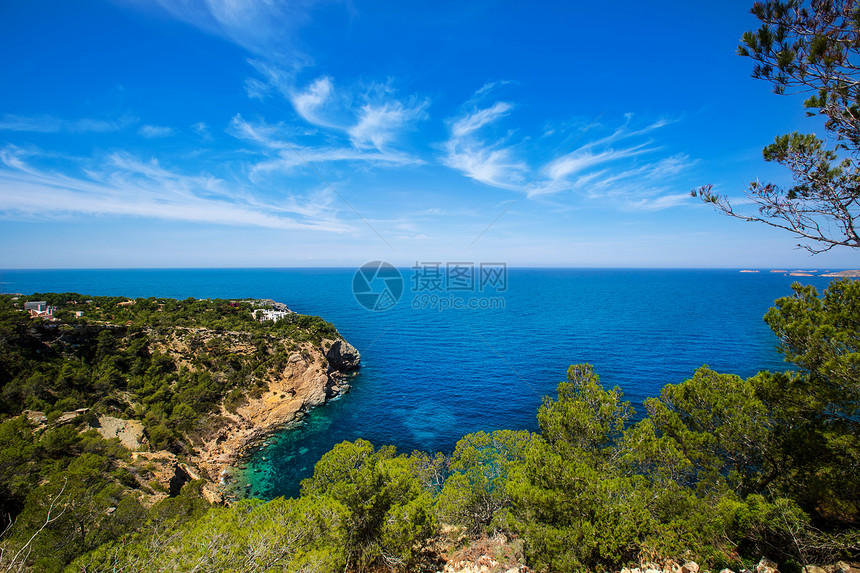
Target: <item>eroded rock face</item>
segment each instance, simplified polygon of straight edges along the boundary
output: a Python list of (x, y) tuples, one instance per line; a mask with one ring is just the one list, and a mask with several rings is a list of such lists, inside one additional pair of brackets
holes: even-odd
[(762, 557), (758, 563), (755, 568), (756, 573), (778, 573), (778, 565), (774, 562), (766, 557)]
[[(185, 462), (180, 461), (175, 454), (165, 451), (132, 453), (132, 459), (137, 466), (136, 471), (141, 484), (155, 489), (141, 499), (145, 506), (149, 507), (163, 499), (176, 496), (187, 482), (203, 478), (194, 467)], [(202, 496), (211, 504), (220, 504), (225, 500), (217, 485), (206, 479), (205, 483), (201, 489)]]
[[(222, 478), (250, 452), (273, 433), (299, 423), (309, 410), (349, 390), (349, 374), (360, 366), (360, 353), (343, 339), (325, 339), (317, 345), (310, 342), (296, 344), (288, 339), (278, 342), (290, 350), (283, 370), (267, 372), (262, 391), (249, 387), (243, 404), (230, 410), (223, 403), (219, 411), (209, 417), (207, 426), (190, 437), (194, 449), (183, 457), (188, 462), (180, 467), (175, 455), (165, 452), (139, 452), (154, 469), (152, 477), (165, 492), (154, 495), (153, 500), (171, 493), (175, 495), (188, 479), (202, 478), (207, 482), (203, 492), (206, 498), (217, 503), (223, 499)], [(258, 352), (249, 334), (242, 332), (217, 332), (198, 328), (179, 330), (179, 335), (151, 337), (153, 347), (175, 358), (179, 364), (191, 367), (197, 350), (216, 340), (224, 352), (247, 355)], [(96, 429), (107, 438), (117, 437), (133, 452), (144, 442), (142, 425), (138, 422), (102, 416)]]
[(335, 370), (344, 373), (355, 370), (359, 367), (360, 359), (360, 353), (350, 344), (344, 340), (333, 341), (325, 356), (331, 367)]
[(135, 420), (126, 420), (108, 416), (100, 416), (98, 419), (98, 424), (95, 428), (105, 439), (118, 438), (123, 445), (132, 452), (137, 451), (145, 440), (144, 435), (144, 428), (142, 422)]
[(223, 409), (220, 414), (222, 425), (200, 445), (196, 447), (195, 463), (212, 483), (217, 483), (229, 468), (238, 464), (243, 457), (273, 433), (298, 423), (311, 408), (318, 406), (348, 390), (349, 386), (347, 373), (359, 367), (360, 355), (353, 346), (342, 340), (324, 340), (319, 348), (306, 342), (291, 354), (283, 371), (269, 380), (266, 390), (258, 397), (249, 397), (246, 403), (232, 412)]

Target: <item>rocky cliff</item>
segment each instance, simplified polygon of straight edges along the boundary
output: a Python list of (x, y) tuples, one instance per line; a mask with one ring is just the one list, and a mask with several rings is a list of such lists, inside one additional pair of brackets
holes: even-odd
[[(299, 343), (286, 339), (270, 340), (276, 351), (288, 350), (286, 364), (281, 368), (271, 369), (262, 375), (264, 384), (244, 391), (237, 404), (224, 400), (220, 406), (220, 411), (210, 416), (204, 428), (188, 435), (194, 452), (186, 458), (187, 464), (181, 467), (178, 458), (162, 452), (155, 456), (145, 453), (136, 454), (164, 463), (169, 467), (162, 477), (171, 475), (170, 467), (180, 474), (184, 472), (190, 480), (201, 478), (207, 481), (204, 493), (211, 502), (223, 500), (225, 475), (242, 461), (249, 451), (260, 444), (273, 433), (296, 424), (313, 408), (347, 391), (352, 373), (360, 366), (360, 353), (344, 339), (324, 338), (318, 343), (308, 341)], [(204, 329), (190, 329), (184, 332), (173, 331), (169, 337), (150, 336), (154, 347), (182, 364), (192, 366), (198, 353), (195, 349), (218, 345), (221, 353), (230, 356), (249, 356), (259, 351), (246, 332), (215, 332)]]
[[(173, 328), (166, 332), (148, 328), (145, 333), (151, 350), (171, 360), (178, 368), (204, 372), (216, 377), (227, 375), (219, 368), (225, 360), (248, 364), (261, 364), (248, 379), (239, 381), (233, 394), (223, 398), (216, 411), (200, 419), (195, 428), (186, 434), (188, 444), (183, 452), (152, 448), (142, 420), (101, 413), (95, 415), (87, 408), (66, 412), (49, 422), (44, 412), (23, 411), (39, 430), (89, 419), (84, 428), (96, 429), (105, 439), (116, 438), (132, 452), (132, 462), (140, 467), (132, 472), (141, 477), (141, 491), (150, 491), (145, 497), (148, 505), (177, 492), (184, 482), (199, 479), (204, 480), (203, 494), (212, 504), (223, 501), (225, 474), (242, 462), (244, 457), (273, 433), (296, 424), (313, 408), (347, 391), (352, 373), (360, 366), (360, 353), (342, 338), (323, 338), (317, 341), (298, 342), (290, 337), (274, 335), (266, 337), (261, 351), (261, 336), (241, 331), (219, 331), (203, 328)], [(78, 329), (65, 334), (65, 342), (73, 341), (77, 347), (106, 329), (124, 338), (126, 329), (106, 325)], [(134, 409), (145, 410), (133, 393), (126, 392), (121, 395)], [(260, 357), (261, 353), (267, 357), (278, 356), (273, 365)], [(147, 487), (157, 483), (155, 490)]]
[(290, 354), (287, 366), (279, 373), (270, 377), (267, 386), (260, 396), (248, 396), (245, 403), (231, 412), (222, 406), (218, 427), (205, 439), (196, 444), (196, 465), (207, 474), (210, 481), (219, 482), (228, 468), (237, 464), (251, 449), (260, 444), (273, 433), (296, 424), (313, 408), (349, 390), (349, 374), (358, 368), (361, 354), (345, 340), (325, 340), (318, 347), (307, 342)]

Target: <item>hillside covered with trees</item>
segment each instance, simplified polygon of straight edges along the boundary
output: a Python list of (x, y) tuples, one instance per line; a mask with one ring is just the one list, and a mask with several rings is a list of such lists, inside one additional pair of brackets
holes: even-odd
[[(5, 529), (3, 565), (24, 547), (17, 563), (26, 562), (35, 571), (57, 571), (77, 556), (139, 527), (148, 520), (162, 521), (169, 516), (186, 519), (208, 504), (201, 498), (202, 481), (189, 484), (187, 494), (177, 495), (184, 482), (200, 477), (211, 482), (214, 477), (195, 465), (201, 446), (234, 421), (236, 411), (265, 392), (297, 358), (317, 357), (321, 362), (333, 343), (342, 339), (332, 325), (318, 318), (284, 311), (279, 320), (258, 320), (253, 310), (269, 308), (271, 301), (136, 299), (85, 296), (75, 293), (36, 294), (31, 296), (0, 295), (0, 477), (0, 525)], [(140, 429), (135, 446), (106, 437), (106, 423)], [(36, 300), (47, 303), (29, 311)], [(337, 365), (327, 365), (334, 377)], [(39, 537), (27, 544), (36, 531)]]

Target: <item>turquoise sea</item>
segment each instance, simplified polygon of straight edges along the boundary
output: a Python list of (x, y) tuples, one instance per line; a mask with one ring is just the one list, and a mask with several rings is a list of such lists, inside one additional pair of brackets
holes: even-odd
[[(400, 450), (451, 451), (459, 437), (478, 430), (536, 429), (536, 412), (543, 396), (551, 394), (571, 363), (592, 362), (604, 385), (619, 385), (633, 405), (659, 393), (663, 384), (681, 382), (704, 363), (719, 371), (749, 376), (761, 369), (786, 368), (775, 348), (777, 341), (761, 318), (776, 298), (790, 294), (795, 280), (824, 289), (831, 279), (816, 277), (793, 277), (771, 272), (741, 273), (736, 270), (563, 269), (505, 268), (505, 281), (480, 286), (476, 264), (474, 285), (464, 275), (439, 289), (426, 268), (400, 269), (402, 292), (397, 303), (383, 311), (366, 310), (353, 294), (356, 269), (30, 270), (0, 271), (0, 291), (24, 293), (66, 291), (97, 295), (246, 298), (269, 298), (285, 303), (299, 313), (319, 315), (331, 322), (362, 353), (362, 366), (348, 394), (314, 411), (300, 428), (280, 434), (250, 460), (247, 470), (251, 495), (265, 498), (297, 494), (300, 480), (310, 474), (318, 458), (339, 441), (365, 438), (376, 444), (394, 444)], [(382, 277), (367, 276), (366, 284), (373, 293), (392, 285)], [(457, 305), (465, 307), (439, 310), (440, 304)]]

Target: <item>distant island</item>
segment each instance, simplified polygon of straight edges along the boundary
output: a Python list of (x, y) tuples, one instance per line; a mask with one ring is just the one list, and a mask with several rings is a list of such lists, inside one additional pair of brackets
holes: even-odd
[[(860, 270), (847, 270), (830, 272), (819, 274), (815, 274), (819, 271), (813, 270), (795, 270), (791, 271), (783, 269), (773, 269), (768, 272), (773, 273), (785, 274), (789, 276), (809, 277), (816, 276), (832, 278), (860, 278)], [(759, 270), (743, 269), (739, 273), (759, 273)]]
[(843, 270), (845, 271), (840, 271), (823, 274), (819, 276), (826, 277), (841, 278), (845, 277), (852, 278), (860, 278), (860, 270)]

